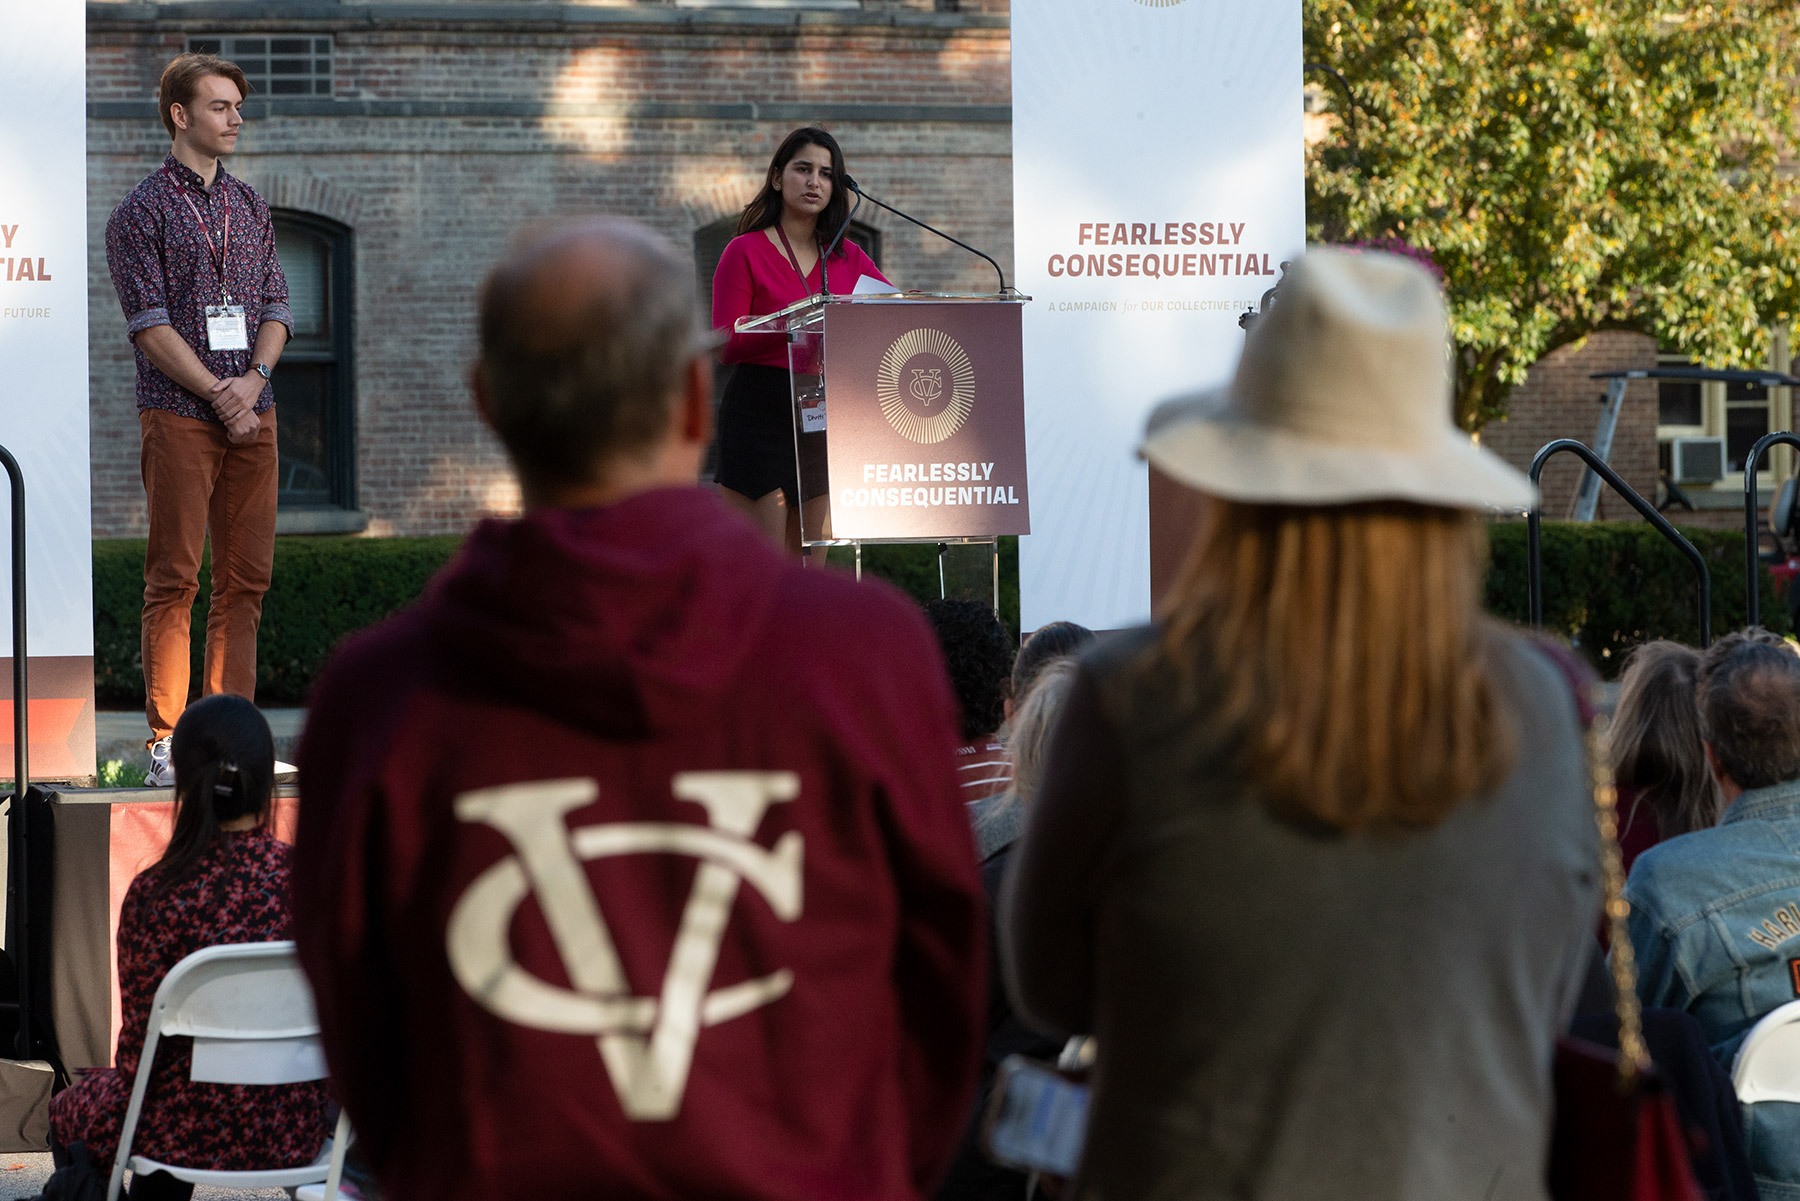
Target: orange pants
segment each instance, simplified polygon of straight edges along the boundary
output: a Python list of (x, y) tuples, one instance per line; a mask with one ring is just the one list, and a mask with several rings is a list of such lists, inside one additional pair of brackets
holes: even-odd
[(140, 410), (142, 475), (148, 503), (149, 527), (141, 633), (147, 719), (154, 739), (169, 735), (187, 703), (190, 685), (190, 632), (203, 548), (210, 532), (212, 586), (206, 628), (203, 693), (227, 692), (254, 699), (257, 640), (263, 597), (271, 581), (277, 502), (278, 463), (275, 408), (262, 413), (260, 433), (253, 442), (231, 446), (223, 425), (148, 408)]

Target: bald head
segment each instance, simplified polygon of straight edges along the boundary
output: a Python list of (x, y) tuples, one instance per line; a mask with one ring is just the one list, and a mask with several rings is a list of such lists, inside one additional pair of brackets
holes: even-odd
[(480, 357), (476, 371), (485, 415), (505, 446), (528, 492), (554, 492), (596, 484), (615, 461), (651, 453), (667, 434), (691, 364), (702, 348), (693, 269), (664, 239), (636, 223), (613, 218), (591, 217), (533, 227), (521, 233), (483, 286), (480, 303)]

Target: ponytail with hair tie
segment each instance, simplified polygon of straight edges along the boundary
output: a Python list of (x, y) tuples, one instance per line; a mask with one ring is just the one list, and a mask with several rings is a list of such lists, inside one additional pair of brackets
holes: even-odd
[(236, 799), (239, 783), (238, 777), (239, 769), (235, 762), (224, 760), (217, 765), (215, 781), (213, 786), (214, 806), (216, 813), (218, 798)]

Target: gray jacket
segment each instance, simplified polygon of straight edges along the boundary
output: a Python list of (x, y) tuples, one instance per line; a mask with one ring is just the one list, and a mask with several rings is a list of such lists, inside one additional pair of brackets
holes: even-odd
[(1207, 688), (1185, 701), (1166, 662), (1148, 658), (1155, 634), (1142, 631), (1107, 642), (1084, 659), (1007, 883), (1000, 923), (1009, 981), (1022, 1016), (1061, 1033), (1095, 1033), (1101, 1051), (1078, 1197), (1108, 1201), (1178, 1198), (1542, 1201), (1552, 1106), (1550, 1063), (1594, 943), (1599, 898), (1595, 825), (1579, 726), (1565, 676), (1519, 635), (1499, 635), (1497, 683), (1518, 718), (1520, 754), (1510, 777), (1490, 796), (1463, 802), (1436, 828), (1411, 834), (1324, 836), (1277, 820), (1239, 778)]

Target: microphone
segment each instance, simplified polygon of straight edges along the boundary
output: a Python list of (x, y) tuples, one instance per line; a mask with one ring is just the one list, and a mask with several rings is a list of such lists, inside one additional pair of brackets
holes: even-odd
[(861, 192), (851, 184), (851, 190), (856, 194), (856, 199), (838, 230), (826, 248), (822, 255), (821, 280), (822, 294), (830, 296), (828, 277), (829, 259), (847, 233), (848, 226), (853, 220), (863, 198)]
[(860, 198), (865, 198), (880, 207), (974, 254), (988, 262), (995, 270), (1000, 282), (1000, 292), (1005, 293), (1009, 291), (1002, 271), (997, 262), (988, 255), (865, 192), (848, 173), (836, 177), (839, 184), (849, 189)]

